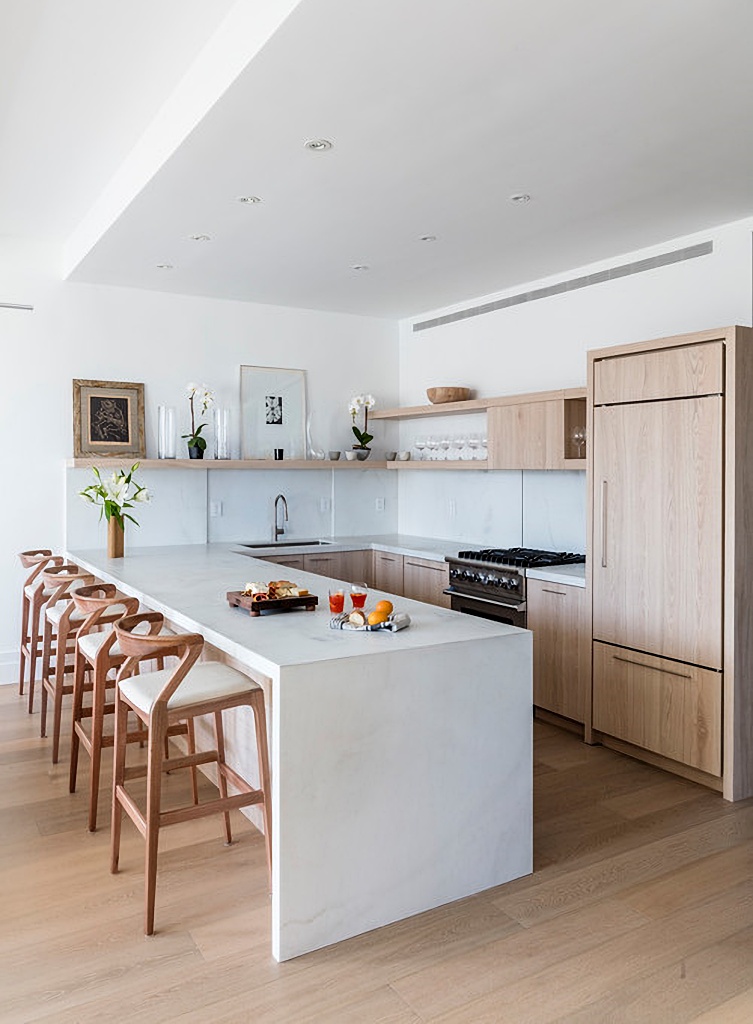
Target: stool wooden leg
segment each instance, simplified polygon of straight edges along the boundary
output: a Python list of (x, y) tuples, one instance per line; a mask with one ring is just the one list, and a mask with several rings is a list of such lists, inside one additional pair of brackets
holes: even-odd
[[(225, 763), (225, 755), (224, 734), (221, 711), (214, 712), (214, 717), (216, 744), (218, 755), (218, 786), (221, 798), (226, 799), (228, 795), (227, 779), (223, 771)], [(230, 845), (232, 841), (231, 825), (229, 812), (225, 812), (224, 815), (226, 845)]]
[(42, 607), (41, 600), (35, 599), (32, 606), (30, 619), (29, 644), (29, 700), (28, 709), (29, 713), (33, 713), (33, 706), (36, 677), (36, 669), (40, 648), (40, 622)]
[(74, 793), (76, 789), (78, 762), (80, 743), (77, 727), (82, 719), (85, 668), (86, 662), (84, 657), (78, 649), (75, 658), (74, 683), (72, 706), (71, 748), (69, 778), (69, 792)]
[[(194, 719), (190, 718), (186, 721), (187, 739), (188, 754), (195, 754), (196, 751)], [(198, 805), (199, 801), (198, 788), (198, 775), (196, 765), (191, 765), (191, 775), (192, 797), (194, 805)]]
[(67, 636), (62, 637), (58, 634), (56, 649), (55, 668), (53, 686), (53, 727), (52, 760), (53, 764), (58, 764), (59, 758), (60, 736), (65, 679), (66, 660), (68, 641)]
[(152, 935), (154, 931), (154, 920), (161, 797), (163, 755), (162, 750), (162, 740), (167, 728), (167, 720), (162, 716), (156, 721), (154, 716), (150, 719), (149, 732), (146, 805), (145, 864), (145, 935)]
[(111, 862), (110, 869), (112, 873), (117, 873), (119, 861), (120, 839), (123, 809), (119, 797), (119, 788), (123, 787), (125, 780), (125, 765), (127, 741), (127, 724), (128, 708), (116, 688), (115, 705), (115, 729), (114, 752), (112, 809), (111, 818)]
[(26, 665), (26, 658), (27, 650), (30, 650), (31, 639), (29, 631), (30, 607), (30, 602), (24, 591), (22, 602), (22, 612), (21, 635), (19, 658), (19, 687), (18, 692), (21, 697), (24, 693), (24, 688)]
[[(47, 704), (47, 689), (45, 683), (49, 677), (53, 651), (52, 628), (49, 622), (45, 619), (43, 646), (41, 700), (40, 736), (46, 737)], [(32, 713), (34, 686), (30, 681), (29, 694), (29, 712)]]
[(271, 885), (272, 860), (271, 862), (272, 843), (271, 830), (272, 826), (271, 817), (271, 791), (269, 769), (269, 759), (266, 726), (266, 719), (263, 692), (259, 692), (253, 696), (253, 705), (260, 785), (264, 795), (262, 806), (269, 880)]
[(88, 830), (92, 832), (96, 831), (97, 823), (97, 814), (101, 768), (101, 757), (103, 737), (105, 708), (107, 692), (106, 682), (108, 667), (98, 657), (95, 661), (93, 669), (91, 736), (90, 740), (91, 752), (88, 823)]

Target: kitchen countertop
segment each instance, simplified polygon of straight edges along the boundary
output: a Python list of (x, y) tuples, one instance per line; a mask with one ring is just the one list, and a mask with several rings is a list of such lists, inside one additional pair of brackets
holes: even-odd
[[(344, 536), (323, 545), (294, 545), (289, 537), (285, 546), (275, 545), (270, 542), (269, 546), (251, 551), (241, 548), (239, 544), (231, 545), (232, 549), (246, 556), (262, 558), (271, 555), (318, 553), (364, 550), (384, 551), (433, 561), (444, 562), (446, 556), (455, 557), (459, 550), (479, 550), (489, 545), (480, 543), (476, 544), (456, 540), (429, 538), (404, 534), (364, 536)], [(526, 570), (527, 577), (548, 582), (585, 588), (585, 563)]]

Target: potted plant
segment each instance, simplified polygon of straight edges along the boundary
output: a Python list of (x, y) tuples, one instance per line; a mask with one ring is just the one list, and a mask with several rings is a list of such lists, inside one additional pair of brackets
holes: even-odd
[[(359, 460), (367, 459), (370, 452), (369, 444), (374, 438), (368, 431), (368, 413), (375, 405), (375, 398), (369, 394), (356, 395), (351, 398), (349, 405), (349, 409), (352, 419), (352, 431), (358, 442), (353, 448)], [(359, 411), (363, 409), (364, 423), (363, 430), (359, 429), (356, 422)]]
[(97, 482), (86, 487), (79, 493), (83, 499), (100, 507), (100, 520), (103, 516), (108, 524), (108, 557), (114, 558), (122, 557), (124, 552), (124, 530), (126, 518), (138, 526), (136, 519), (125, 510), (131, 508), (136, 504), (149, 502), (152, 498), (146, 487), (137, 483), (134, 479), (134, 475), (139, 466), (137, 461), (128, 471), (120, 470), (113, 472), (107, 480), (103, 479), (98, 467), (91, 467)]
[(189, 458), (194, 459), (202, 459), (208, 443), (200, 434), (206, 425), (205, 421), (196, 426), (196, 415), (195, 402), (200, 403), (202, 413), (212, 406), (214, 399), (213, 392), (204, 385), (198, 385), (190, 382), (185, 390), (189, 401), (191, 416), (191, 432), (182, 436), (187, 442)]

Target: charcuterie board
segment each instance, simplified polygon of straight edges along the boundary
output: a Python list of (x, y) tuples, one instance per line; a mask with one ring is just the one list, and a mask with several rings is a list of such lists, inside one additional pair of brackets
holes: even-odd
[(252, 617), (259, 616), (262, 611), (269, 612), (280, 612), (303, 608), (310, 611), (314, 611), (318, 603), (318, 596), (310, 594), (296, 597), (274, 598), (269, 598), (262, 600), (254, 600), (253, 595), (246, 595), (239, 591), (231, 591), (226, 594), (229, 605), (247, 609)]

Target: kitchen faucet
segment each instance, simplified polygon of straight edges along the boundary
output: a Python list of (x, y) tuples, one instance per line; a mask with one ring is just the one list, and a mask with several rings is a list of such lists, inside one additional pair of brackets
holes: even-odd
[(284, 495), (281, 493), (276, 496), (274, 503), (274, 541), (277, 542), (279, 536), (285, 533), (284, 525), (279, 527), (278, 523), (279, 519), (278, 512), (278, 504), (282, 501), (283, 511), (283, 524), (288, 521), (288, 508), (286, 499)]

